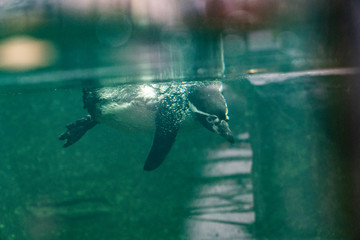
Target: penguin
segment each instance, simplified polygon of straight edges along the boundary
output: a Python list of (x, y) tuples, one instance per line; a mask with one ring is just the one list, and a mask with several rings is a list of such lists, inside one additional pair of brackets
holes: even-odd
[(194, 83), (188, 82), (184, 83), (181, 82), (177, 83), (138, 84), (115, 86), (117, 87), (107, 87), (83, 89), (83, 99), (84, 107), (87, 111), (88, 115), (71, 123), (66, 126), (67, 130), (58, 138), (66, 141), (63, 147), (68, 147), (76, 142), (89, 130), (98, 124), (105, 124), (121, 130), (146, 131), (155, 131), (152, 145), (144, 165), (144, 171), (150, 171), (156, 169), (162, 164), (175, 141), (178, 132), (180, 128), (189, 128), (197, 122), (210, 131), (215, 133), (221, 136), (231, 143), (234, 143), (234, 138), (228, 124), (229, 119), (227, 103), (222, 93), (222, 86), (221, 82), (198, 82)]

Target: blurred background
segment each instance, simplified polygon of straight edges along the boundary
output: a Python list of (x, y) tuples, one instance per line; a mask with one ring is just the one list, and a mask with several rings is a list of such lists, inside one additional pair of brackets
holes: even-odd
[[(297, 239), (359, 239), (360, 196), (359, 129), (360, 112), (358, 106), (360, 87), (357, 81), (358, 77), (360, 30), (360, 7), (357, 1), (324, 0), (124, 0), (0, 0), (0, 190), (0, 239), (22, 240), (73, 239)], [(143, 172), (142, 166), (152, 141), (152, 134), (119, 132), (99, 125), (71, 148), (63, 149), (57, 138), (64, 130), (66, 124), (87, 114), (83, 108), (81, 88), (153, 83), (212, 81), (222, 81), (231, 119), (229, 123), (237, 142), (232, 145), (203, 129), (180, 133), (165, 163), (157, 170), (150, 173)]]
[[(110, 1), (84, 0), (75, 2), (35, 0), (11, 1), (2, 0), (0, 11), (1, 28), (0, 37), (0, 65), (1, 75), (5, 76), (10, 73), (47, 71), (52, 70), (79, 70), (71, 72), (72, 78), (86, 75), (82, 70), (89, 69), (91, 73), (112, 77), (122, 75), (124, 67), (133, 74), (165, 78), (181, 77), (195, 74), (206, 77), (225, 74), (240, 74), (264, 72), (285, 72), (309, 69), (348, 65), (349, 50), (343, 48), (352, 37), (345, 30), (349, 28), (345, 13), (346, 6), (339, 1), (297, 1), (275, 0), (268, 1), (254, 0), (221, 0), (158, 1), (114, 0)], [(54, 78), (65, 78), (64, 73)]]

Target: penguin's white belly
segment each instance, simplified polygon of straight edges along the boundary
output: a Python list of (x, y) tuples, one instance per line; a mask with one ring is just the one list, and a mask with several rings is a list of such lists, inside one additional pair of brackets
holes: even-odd
[(155, 128), (155, 119), (156, 111), (154, 107), (144, 103), (136, 103), (132, 102), (128, 103), (120, 103), (113, 102), (108, 104), (101, 106), (101, 116), (97, 120), (102, 123), (121, 130), (136, 131), (153, 131)]

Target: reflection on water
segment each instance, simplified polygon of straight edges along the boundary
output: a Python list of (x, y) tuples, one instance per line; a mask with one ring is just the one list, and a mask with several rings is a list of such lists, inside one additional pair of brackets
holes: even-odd
[(252, 239), (252, 225), (255, 221), (255, 217), (253, 209), (253, 203), (252, 184), (250, 175), (251, 169), (251, 162), (252, 152), (249, 144), (242, 143), (230, 148), (210, 150), (208, 157), (204, 161), (201, 179), (194, 187), (194, 195), (188, 207), (189, 211), (189, 217), (185, 224), (187, 237), (186, 239), (240, 239), (244, 238), (248, 239)]
[(40, 200), (33, 204), (27, 203), (26, 209), (30, 214), (36, 218), (47, 218), (56, 216), (71, 217), (75, 218), (77, 217), (86, 216), (90, 214), (103, 213), (109, 212), (111, 210), (111, 206), (107, 199), (95, 198), (91, 199), (91, 198), (85, 199), (76, 199), (64, 200), (60, 202), (57, 202), (53, 200), (47, 199)]
[(25, 232), (25, 236), (35, 240), (50, 239), (57, 239), (64, 233), (64, 229), (66, 229), (66, 225), (73, 221), (77, 221), (88, 218), (89, 219), (112, 213), (114, 209), (106, 199), (97, 198), (91, 199), (74, 199), (59, 201), (43, 198), (34, 203), (28, 203), (22, 211), (24, 212), (18, 212), (24, 217), (21, 219)]

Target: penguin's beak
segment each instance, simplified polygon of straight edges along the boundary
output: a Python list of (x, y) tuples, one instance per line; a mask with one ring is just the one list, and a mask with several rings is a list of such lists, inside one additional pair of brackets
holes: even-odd
[(214, 132), (225, 138), (225, 139), (231, 143), (234, 143), (235, 141), (232, 133), (227, 122), (225, 120), (221, 120), (217, 126), (215, 124), (214, 127)]
[(200, 115), (199, 113), (198, 118), (199, 120), (202, 125), (209, 130), (225, 138), (228, 142), (233, 143), (235, 142), (233, 135), (226, 120), (221, 120), (217, 117), (214, 115)]

